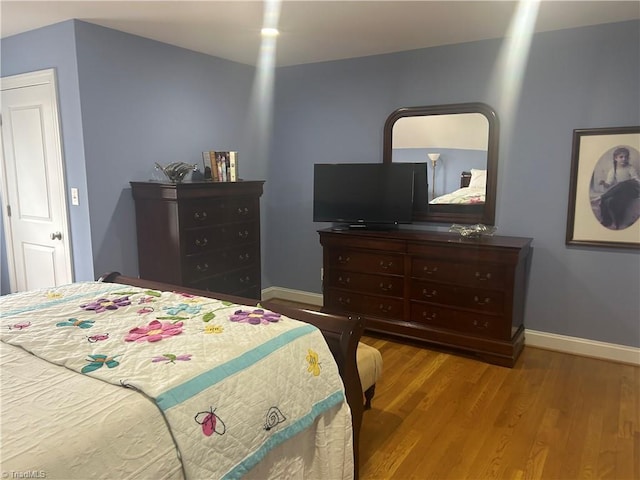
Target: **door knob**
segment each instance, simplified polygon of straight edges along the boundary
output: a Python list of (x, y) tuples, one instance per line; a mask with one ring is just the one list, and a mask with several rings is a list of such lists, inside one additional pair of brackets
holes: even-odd
[(51, 240), (57, 240), (55, 239), (61, 240), (62, 236), (61, 232), (54, 232), (56, 233), (51, 233), (50, 236)]

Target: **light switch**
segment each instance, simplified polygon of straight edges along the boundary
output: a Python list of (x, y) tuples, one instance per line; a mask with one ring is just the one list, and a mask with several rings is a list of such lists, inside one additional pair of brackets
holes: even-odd
[(71, 195), (72, 205), (79, 205), (79, 198), (78, 189), (76, 188), (71, 188)]

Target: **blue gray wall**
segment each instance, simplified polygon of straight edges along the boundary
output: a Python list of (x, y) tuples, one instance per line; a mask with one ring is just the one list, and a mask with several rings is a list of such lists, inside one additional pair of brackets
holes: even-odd
[[(565, 238), (572, 133), (574, 129), (640, 124), (640, 53), (640, 22), (628, 22), (539, 34), (534, 37), (515, 116), (508, 115), (501, 93), (506, 88), (495, 77), (502, 44), (495, 40), (347, 60), (280, 68), (276, 72), (274, 111), (270, 150), (260, 150), (247, 125), (266, 112), (252, 109), (255, 69), (81, 22), (65, 23), (2, 40), (2, 76), (55, 66), (63, 80), (59, 83), (65, 154), (78, 150), (79, 164), (67, 159), (67, 176), (74, 175), (89, 201), (87, 214), (71, 213), (74, 232), (74, 255), (85, 260), (93, 255), (92, 274), (76, 275), (80, 281), (110, 268), (137, 275), (133, 207), (127, 182), (149, 178), (153, 162), (199, 161), (201, 149), (239, 149), (241, 177), (267, 180), (263, 202), (263, 284), (320, 293), (321, 250), (316, 230), (326, 225), (312, 223), (312, 172), (314, 163), (381, 161), (383, 124), (388, 115), (399, 107), (483, 101), (496, 109), (501, 121), (497, 224), (500, 234), (533, 237), (535, 247), (526, 312), (526, 326), (530, 329), (640, 347), (640, 255), (636, 251), (566, 247)], [(85, 240), (76, 252), (76, 235)], [(446, 228), (442, 226), (417, 225), (413, 228)]]
[[(538, 34), (534, 37), (515, 116), (509, 116), (502, 106), (510, 104), (500, 94), (508, 88), (495, 80), (503, 42), (486, 41), (348, 60), (282, 68), (278, 70), (274, 137), (269, 178), (271, 197), (267, 214), (272, 230), (283, 232), (281, 236), (268, 235), (266, 266), (271, 284), (313, 292), (321, 292), (320, 270), (322, 255), (316, 230), (327, 225), (312, 223), (312, 165), (317, 162), (381, 161), (383, 128), (386, 117), (399, 107), (482, 101), (496, 108), (501, 124), (496, 222), (499, 234), (532, 237), (535, 248), (530, 278), (525, 321), (529, 329), (640, 347), (640, 256), (638, 251), (567, 247), (565, 240), (573, 129), (640, 125), (640, 23), (636, 21)], [(509, 81), (516, 77), (516, 71), (509, 71)]]
[[(62, 135), (62, 148), (65, 161), (67, 185), (77, 187), (82, 203), (78, 206), (69, 206), (69, 215), (75, 279), (88, 280), (94, 277), (92, 256), (91, 235), (89, 225), (90, 215), (87, 200), (87, 184), (81, 114), (77, 63), (75, 47), (76, 42), (73, 22), (69, 21), (44, 28), (34, 30), (26, 34), (4, 38), (0, 43), (1, 73), (2, 77), (55, 67), (58, 88), (59, 112)], [(2, 294), (9, 292), (9, 282), (6, 267), (6, 259), (3, 255), (2, 272)], [(71, 205), (70, 197), (67, 204)]]

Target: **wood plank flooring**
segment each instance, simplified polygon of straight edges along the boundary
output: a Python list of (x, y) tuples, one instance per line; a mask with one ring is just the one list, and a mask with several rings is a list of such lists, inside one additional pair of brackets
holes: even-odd
[(640, 480), (640, 367), (593, 359), (527, 347), (513, 369), (486, 364), (480, 361), (379, 337), (365, 336), (362, 341), (379, 349), (382, 353), (384, 365), (382, 378), (377, 385), (372, 410), (365, 411), (360, 442), (361, 480), (380, 479), (556, 479), (560, 480), (599, 478)]
[(371, 410), (365, 411), (360, 441), (360, 480), (395, 479), (443, 480), (526, 479), (565, 480), (597, 478), (623, 480), (640, 480), (640, 367), (526, 347), (513, 369), (491, 365), (477, 360), (429, 349), (423, 346), (394, 340), (389, 337), (365, 335), (361, 341), (380, 349), (384, 364), (382, 379), (378, 382)]

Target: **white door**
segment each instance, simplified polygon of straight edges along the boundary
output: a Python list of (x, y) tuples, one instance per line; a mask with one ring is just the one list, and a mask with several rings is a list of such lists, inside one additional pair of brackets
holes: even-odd
[(55, 72), (51, 69), (38, 72), (2, 78), (1, 84), (3, 159), (2, 165), (4, 218), (5, 236), (10, 280), (12, 292), (51, 287), (68, 283), (73, 281), (63, 162), (58, 115)]

